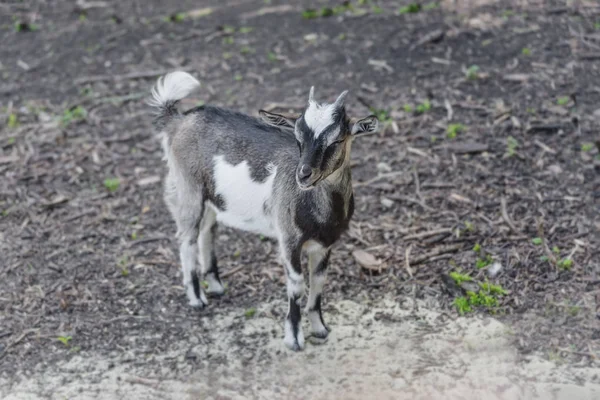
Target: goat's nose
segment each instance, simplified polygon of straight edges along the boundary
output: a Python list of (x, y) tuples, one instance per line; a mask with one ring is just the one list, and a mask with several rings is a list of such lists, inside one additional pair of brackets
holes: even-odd
[(305, 164), (301, 166), (298, 172), (298, 176), (301, 180), (305, 180), (309, 178), (312, 174), (312, 168), (310, 168), (310, 166), (306, 164)]

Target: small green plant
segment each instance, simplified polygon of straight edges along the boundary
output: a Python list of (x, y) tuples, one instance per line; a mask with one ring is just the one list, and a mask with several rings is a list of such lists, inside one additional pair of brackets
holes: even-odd
[(7, 124), (8, 128), (13, 129), (19, 126), (19, 123), (17, 115), (15, 113), (11, 113), (10, 115), (9, 113)]
[(319, 10), (313, 9), (307, 9), (302, 12), (303, 18), (308, 19), (315, 19), (321, 17), (326, 18), (324, 17), (329, 17), (341, 14), (347, 11), (352, 9), (352, 5), (348, 2), (346, 3), (332, 8), (328, 7), (324, 7)]
[(581, 151), (584, 152), (588, 152), (592, 150), (594, 146), (593, 145), (592, 143), (585, 143), (581, 145)]
[(267, 57), (269, 61), (273, 62), (277, 62), (278, 60), (277, 55), (273, 52), (268, 52)]
[(552, 251), (554, 254), (558, 255), (560, 254), (560, 250), (557, 246), (553, 246)]
[(471, 232), (471, 233), (475, 231), (475, 227), (473, 223), (469, 221), (465, 221), (464, 223), (466, 231)]
[(581, 309), (581, 307), (577, 306), (570, 306), (568, 310), (569, 314), (572, 316), (576, 316), (579, 312)]
[(464, 131), (465, 130), (465, 126), (464, 125), (459, 123), (454, 123), (456, 124), (450, 124), (447, 128), (447, 138), (452, 139), (456, 138), (457, 134)]
[(413, 111), (413, 106), (409, 104), (405, 104), (403, 107), (404, 111), (407, 113), (412, 113)]
[(247, 310), (246, 310), (244, 314), (247, 319), (252, 318), (256, 313), (257, 309), (253, 307)]
[(564, 96), (557, 98), (557, 104), (561, 106), (567, 105), (569, 102), (570, 98), (567, 96)]
[(339, 40), (345, 40), (347, 37), (348, 36), (344, 33), (342, 33), (338, 35), (337, 38)]
[(473, 248), (473, 251), (476, 253), (480, 253), (481, 251), (481, 245), (478, 243), (476, 243)]
[(454, 271), (449, 273), (449, 275), (456, 283), (458, 285), (462, 284), (464, 282), (468, 282), (473, 280), (471, 276)]
[(202, 281), (201, 284), (204, 289), (208, 289), (209, 286), (208, 281)]
[(241, 253), (241, 252), (239, 249), (237, 250), (233, 253), (233, 257), (236, 258), (240, 257)]
[(10, 145), (14, 144), (16, 140), (15, 137), (9, 137), (7, 141), (8, 144)]
[(85, 13), (81, 13), (79, 16), (79, 21), (81, 22), (85, 22), (87, 19), (87, 17)]
[(73, 339), (72, 338), (71, 336), (61, 336), (57, 337), (57, 340), (63, 344), (65, 346), (69, 346), (69, 342)]
[(120, 184), (120, 180), (117, 178), (108, 178), (104, 180), (104, 185), (107, 190), (112, 193), (118, 190)]
[(425, 100), (425, 101), (418, 105), (417, 105), (416, 109), (417, 113), (419, 113), (421, 114), (431, 110), (431, 104), (429, 100)]
[(166, 22), (172, 22), (177, 23), (181, 22), (185, 20), (187, 16), (187, 14), (183, 12), (179, 12), (181, 13), (176, 13), (165, 17), (162, 19)]
[(503, 10), (502, 16), (506, 19), (510, 17), (511, 16), (515, 15), (515, 12), (512, 10), (505, 10), (504, 12)]
[(501, 285), (490, 284), (489, 282), (483, 282), (479, 284), (482, 290), (488, 293), (501, 296), (503, 295), (507, 295), (507, 290), (503, 289)]
[(14, 22), (14, 31), (18, 33), (21, 32), (33, 32), (39, 30), (39, 26), (37, 24), (29, 23), (13, 18)]
[(468, 299), (464, 297), (459, 297), (455, 299), (453, 303), (457, 310), (461, 315), (472, 312), (473, 310), (470, 305)]
[(471, 65), (470, 68), (469, 66), (465, 72), (465, 75), (468, 80), (475, 80), (479, 78), (479, 75), (480, 67), (476, 65)]
[(226, 36), (228, 37), (224, 37), (222, 41), (224, 43), (222, 44), (232, 45), (234, 42), (234, 38), (231, 36)]
[(240, 81), (244, 78), (243, 77), (240, 73), (236, 73), (234, 76), (234, 80), (236, 81)]
[(245, 54), (250, 54), (255, 53), (255, 49), (254, 49), (251, 47), (247, 46), (243, 46), (240, 50), (240, 53)]
[(410, 4), (400, 8), (398, 11), (399, 14), (417, 13), (421, 11), (421, 4), (416, 3), (412, 3)]
[(536, 237), (531, 240), (531, 242), (535, 245), (540, 245), (544, 242), (543, 241), (540, 237)]
[(430, 10), (435, 9), (439, 7), (439, 4), (436, 2), (432, 2), (428, 3), (423, 6), (423, 10), (427, 11)]
[(560, 269), (565, 270), (569, 270), (572, 268), (573, 264), (573, 260), (569, 258), (563, 258), (557, 262), (557, 265)]
[(228, 25), (224, 25), (222, 28), (223, 32), (226, 34), (231, 35), (235, 33), (236, 29), (234, 26)]
[(391, 122), (391, 119), (389, 111), (382, 109), (378, 109), (371, 107), (370, 109), (371, 113), (375, 115), (381, 123)]
[(482, 306), (486, 308), (491, 308), (497, 306), (498, 303), (496, 298), (482, 292), (477, 293), (469, 291), (467, 293), (469, 305), (477, 307), (478, 306)]
[(486, 258), (478, 258), (476, 261), (476, 268), (479, 269), (485, 268), (493, 263), (493, 259), (491, 255), (489, 254), (488, 254), (484, 257)]
[(246, 34), (251, 32), (255, 29), (252, 27), (240, 27), (239, 29), (239, 33), (244, 34)]
[(600, 22), (596, 22), (594, 25), (594, 27), (596, 30), (600, 30)]
[(515, 155), (516, 153), (516, 149), (518, 148), (519, 144), (517, 140), (514, 137), (510, 136), (507, 139), (507, 150), (506, 155), (507, 157), (511, 157)]
[(81, 106), (77, 106), (73, 108), (65, 110), (60, 118), (60, 122), (63, 126), (67, 126), (74, 122), (76, 122), (85, 119), (87, 115), (87, 111)]
[(528, 48), (523, 48), (522, 50), (522, 54), (525, 56), (530, 56), (531, 54), (531, 50)]
[(373, 14), (381, 14), (385, 11), (382, 8), (377, 5), (372, 5), (371, 10)]
[(133, 231), (131, 234), (131, 239), (133, 240), (137, 240), (138, 236), (137, 231)]

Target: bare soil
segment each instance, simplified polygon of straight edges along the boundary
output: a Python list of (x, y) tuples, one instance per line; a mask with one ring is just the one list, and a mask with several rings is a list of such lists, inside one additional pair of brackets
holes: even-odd
[[(471, 324), (486, 315), (514, 332), (505, 346), (516, 366), (526, 356), (556, 366), (559, 376), (582, 387), (598, 379), (591, 374), (577, 381), (569, 368), (599, 368), (600, 340), (600, 7), (593, 1), (443, 1), (414, 13), (398, 13), (404, 1), (352, 2), (354, 10), (321, 13), (321, 8), (342, 3), (241, 0), (164, 2), (155, 0), (84, 2), (7, 1), (0, 4), (0, 358), (0, 379), (15, 391), (32, 376), (69, 375), (57, 366), (72, 365), (77, 373), (98, 359), (117, 364), (134, 362), (138, 376), (188, 381), (194, 372), (202, 376), (225, 361), (217, 354), (207, 361), (213, 327), (236, 327), (238, 348), (252, 362), (259, 362), (263, 349), (286, 360), (293, 358), (280, 345), (285, 280), (272, 241), (220, 227), (217, 252), (228, 287), (226, 296), (212, 300), (202, 313), (188, 308), (181, 285), (173, 224), (162, 201), (161, 178), (165, 170), (145, 99), (159, 74), (185, 68), (201, 80), (202, 90), (182, 106), (210, 103), (257, 115), (258, 108), (298, 113), (312, 84), (319, 99), (329, 99), (349, 88), (348, 110), (354, 118), (376, 112), (385, 124), (381, 133), (356, 139), (353, 149), (353, 172), (357, 210), (351, 228), (334, 250), (325, 299), (328, 314), (347, 301), (382, 309), (386, 296), (396, 302), (417, 301), (452, 324)], [(478, 307), (461, 317), (452, 303), (473, 287), (456, 285), (448, 274), (458, 271), (471, 276), (474, 282), (500, 284), (506, 293), (494, 308)], [(273, 303), (270, 332), (246, 334), (245, 325), (258, 322), (241, 318), (231, 326), (213, 321)], [(367, 271), (352, 254), (357, 250), (365, 250), (382, 263)], [(405, 320), (389, 320), (401, 349), (415, 342), (403, 337)], [(308, 347), (308, 355), (330, 347), (342, 354), (345, 345), (334, 337), (324, 348)], [(182, 357), (182, 344), (196, 347), (196, 357)], [(355, 320), (366, 330), (370, 319)], [(405, 359), (397, 365), (417, 368)]]

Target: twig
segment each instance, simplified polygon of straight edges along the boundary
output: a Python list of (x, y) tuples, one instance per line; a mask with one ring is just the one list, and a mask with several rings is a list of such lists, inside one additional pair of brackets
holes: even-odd
[(519, 233), (519, 232), (512, 221), (507, 211), (507, 205), (506, 198), (502, 197), (501, 197), (500, 201), (501, 209), (501, 213), (502, 217), (511, 230), (515, 233)]
[(238, 267), (237, 267), (232, 270), (226, 272), (220, 275), (222, 277), (220, 278), (225, 278), (235, 274), (236, 273), (242, 270), (245, 266), (243, 265)]
[(425, 261), (432, 260), (437, 256), (444, 254), (451, 253), (459, 251), (463, 247), (462, 243), (450, 246), (437, 248), (430, 252), (416, 257), (412, 261), (412, 266), (427, 262)]
[(447, 112), (447, 121), (449, 122), (452, 120), (453, 116), (453, 109), (451, 103), (447, 100), (449, 99), (445, 99), (444, 102)]
[(427, 238), (433, 236), (440, 234), (447, 233), (451, 233), (453, 229), (447, 228), (442, 228), (440, 229), (423, 232), (421, 233), (408, 235), (403, 238), (405, 240), (410, 240)]
[(545, 253), (552, 265), (556, 266), (557, 264), (557, 260), (555, 256), (548, 246), (544, 233), (543, 220), (539, 219), (537, 221), (537, 226), (538, 234), (540, 238), (542, 241), (542, 246)]
[(0, 359), (4, 357), (8, 352), (8, 350), (18, 344), (22, 341), (30, 334), (39, 331), (39, 328), (32, 328), (26, 330), (12, 342), (6, 346), (3, 353), (0, 354)]
[(148, 386), (154, 388), (152, 389), (157, 389), (160, 383), (159, 381), (152, 380), (135, 376), (131, 377), (128, 377), (124, 378), (124, 381), (134, 384), (140, 384)]
[(405, 267), (410, 277), (412, 278), (413, 276), (412, 269), (411, 271), (409, 259), (412, 248), (412, 245), (410, 245), (406, 248), (405, 253)]

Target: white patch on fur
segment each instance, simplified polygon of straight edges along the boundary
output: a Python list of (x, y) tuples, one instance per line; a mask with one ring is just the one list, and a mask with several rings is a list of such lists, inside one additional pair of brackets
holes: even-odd
[(299, 324), (298, 329), (298, 337), (294, 337), (292, 325), (290, 320), (286, 318), (284, 326), (285, 335), (284, 338), (284, 342), (285, 346), (291, 350), (295, 350), (296, 341), (301, 351), (305, 346), (305, 340), (301, 324)]
[(322, 132), (334, 122), (333, 118), (333, 114), (335, 110), (335, 104), (319, 104), (316, 102), (310, 102), (304, 116), (305, 121), (308, 127), (313, 130), (316, 138), (320, 136)]
[(223, 156), (214, 156), (214, 162), (215, 190), (217, 195), (221, 195), (225, 203), (225, 211), (217, 211), (217, 221), (231, 227), (272, 237), (276, 236), (272, 217), (264, 214), (263, 206), (265, 202), (271, 202), (274, 181), (278, 168), (270, 162), (266, 167), (269, 172), (267, 179), (262, 183), (256, 182), (251, 178), (250, 169), (246, 160), (234, 166), (226, 162)]
[(187, 72), (180, 71), (176, 71), (159, 78), (156, 84), (152, 90), (152, 99), (147, 103), (151, 106), (159, 108), (163, 107), (168, 102), (177, 101), (186, 97), (195, 90), (200, 87), (200, 82)]

